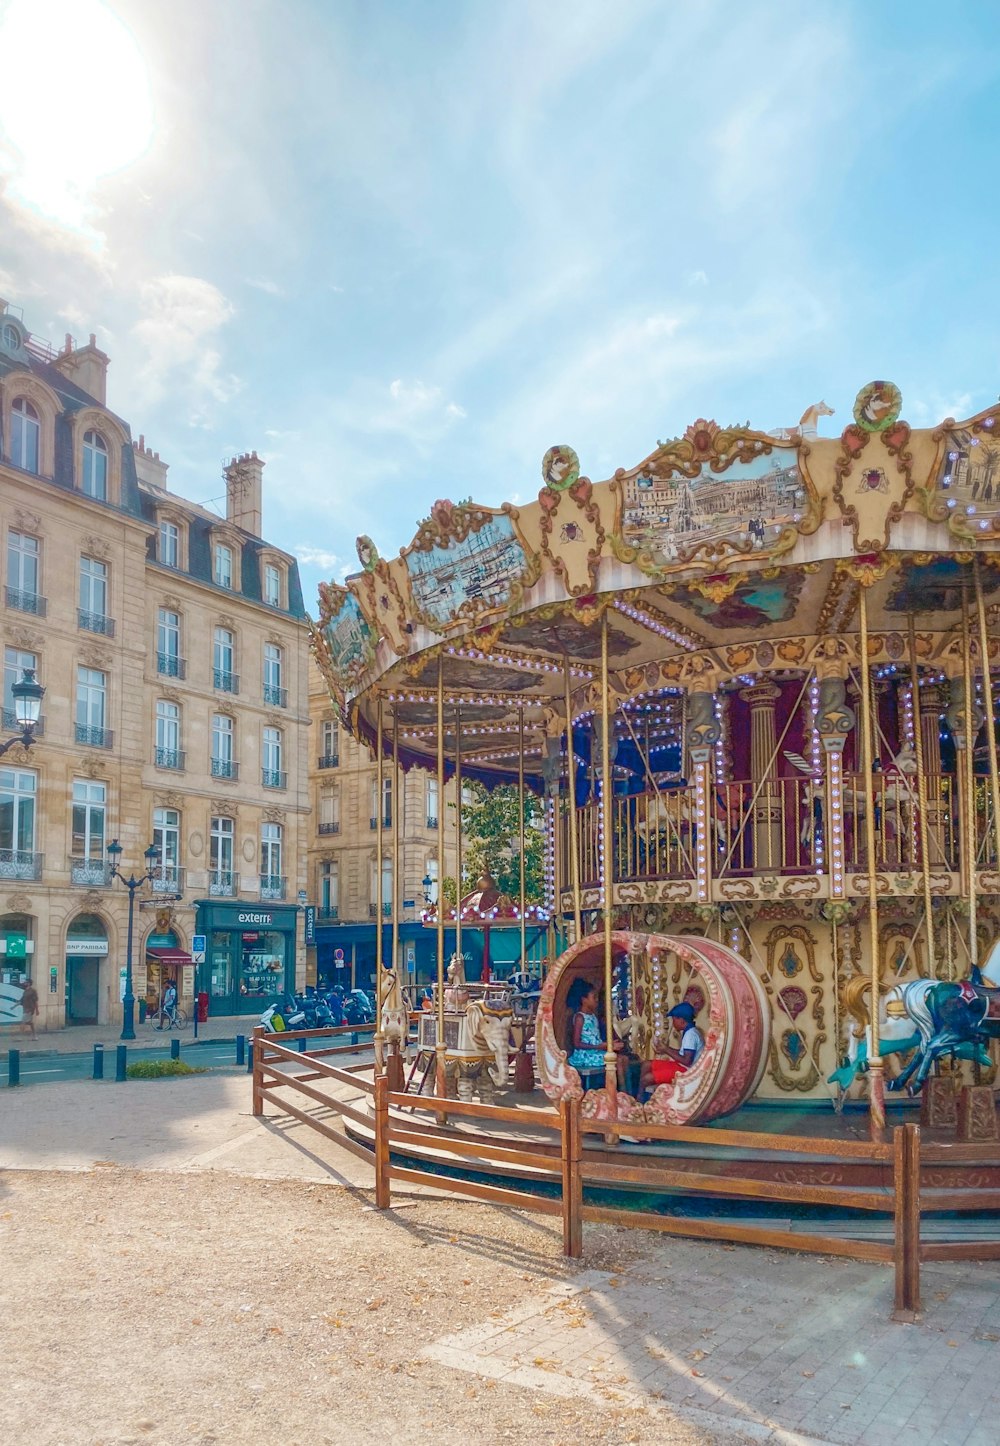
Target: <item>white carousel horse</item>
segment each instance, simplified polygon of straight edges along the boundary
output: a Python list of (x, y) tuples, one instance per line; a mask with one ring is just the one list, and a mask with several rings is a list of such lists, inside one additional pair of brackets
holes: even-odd
[(384, 1067), (384, 1048), (386, 1044), (397, 1047), (400, 1053), (405, 1053), (409, 1026), (409, 1015), (402, 988), (395, 970), (385, 970), (383, 974), (383, 994), (378, 1033), (375, 1040), (375, 1051), (377, 1063), (380, 1070)]
[[(884, 791), (880, 804), (887, 815), (897, 815), (903, 805), (916, 803), (916, 797), (907, 781), (916, 773), (916, 756), (912, 747), (906, 745), (895, 756), (889, 765), (875, 776), (897, 786)], [(804, 846), (811, 844), (814, 822), (814, 805), (818, 800), (822, 806), (825, 801), (825, 784), (823, 778), (817, 778), (812, 765), (801, 755), (784, 750), (784, 757), (799, 771), (809, 776), (809, 782), (804, 792), (803, 802), (805, 809), (799, 839)], [(842, 788), (842, 810), (860, 819), (865, 818), (870, 791), (845, 784)]]
[(834, 415), (834, 409), (830, 408), (823, 400), (807, 408), (796, 427), (773, 429), (766, 434), (778, 440), (787, 441), (799, 438), (806, 440), (816, 439), (818, 432), (818, 421), (820, 417), (830, 416)]
[[(941, 990), (944, 981), (923, 977), (893, 987), (881, 994), (879, 1004), (879, 1057), (916, 1050), (917, 1054), (898, 1081), (890, 1082), (897, 1088), (906, 1082), (913, 1071), (918, 1071), (940, 1025), (935, 1016), (935, 994)], [(855, 1024), (849, 1031), (846, 1060), (827, 1080), (846, 1090), (861, 1071), (867, 1067), (870, 1032), (870, 1010), (863, 1000), (871, 985), (870, 976), (860, 974), (848, 981), (843, 993), (844, 1004)], [(998, 935), (973, 980), (990, 989), (1000, 989), (1000, 939)], [(956, 1043), (953, 1052), (960, 1058), (975, 1059), (987, 1067), (992, 1061), (984, 1045), (968, 1041)], [(958, 992), (963, 986), (946, 984), (945, 989)]]

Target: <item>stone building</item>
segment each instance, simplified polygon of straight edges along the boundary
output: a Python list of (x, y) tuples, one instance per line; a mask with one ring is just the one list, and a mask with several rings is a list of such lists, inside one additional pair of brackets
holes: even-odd
[[(4, 735), (16, 732), (10, 688), (28, 667), (45, 687), (41, 727), (30, 751), (18, 743), (0, 759), (0, 1024), (17, 1021), (22, 983), (30, 973), (39, 989), (42, 1027), (114, 1021), (122, 1016), (129, 894), (111, 875), (106, 845), (120, 839), (122, 873), (143, 873), (147, 845), (158, 846), (153, 878), (136, 897), (133, 958), (135, 997), (152, 1001), (167, 977), (176, 977), (183, 1001), (204, 990), (214, 1013), (248, 1011), (305, 976), (299, 892), (305, 869), (309, 799), (307, 772), (308, 685), (306, 627), (296, 561), (262, 539), (262, 461), (251, 452), (226, 467), (226, 516), (218, 516), (169, 490), (166, 464), (106, 406), (107, 356), (91, 341), (55, 352), (28, 333), (18, 313), (0, 302), (0, 521), (3, 567)], [(205, 935), (205, 961), (189, 964), (193, 941)]]
[[(309, 899), (315, 903), (315, 976), (319, 981), (367, 987), (375, 975), (377, 913), (377, 771), (374, 756), (341, 725), (316, 665), (311, 663), (309, 691), (313, 750), (310, 759), (312, 815), (308, 873)], [(446, 785), (442, 807), (435, 775), (417, 768), (400, 774), (400, 787), (394, 797), (391, 758), (383, 768), (383, 867), (382, 874), (383, 956), (387, 967), (392, 959), (392, 901), (395, 896), (399, 921), (397, 961), (403, 982), (424, 983), (436, 974), (436, 934), (420, 924), (426, 894), (436, 900), (439, 868), (439, 831), (445, 829), (445, 877), (454, 877), (456, 869), (454, 786)], [(394, 878), (393, 853), (397, 832), (399, 868)]]

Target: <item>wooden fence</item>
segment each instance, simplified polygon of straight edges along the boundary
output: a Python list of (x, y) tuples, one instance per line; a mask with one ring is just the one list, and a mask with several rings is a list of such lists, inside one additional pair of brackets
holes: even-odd
[[(427, 1186), (469, 1198), (561, 1217), (564, 1254), (578, 1258), (583, 1252), (584, 1222), (653, 1229), (666, 1234), (822, 1254), (894, 1265), (896, 1317), (908, 1320), (920, 1307), (920, 1262), (1000, 1259), (1000, 1226), (995, 1240), (921, 1242), (921, 1210), (962, 1212), (1000, 1210), (1000, 1189), (922, 1189), (920, 1169), (948, 1161), (952, 1146), (921, 1143), (919, 1125), (894, 1126), (889, 1142), (845, 1141), (707, 1128), (607, 1124), (581, 1119), (579, 1101), (563, 1102), (559, 1108), (510, 1108), (393, 1092), (384, 1073), (365, 1080), (371, 1062), (339, 1068), (328, 1059), (357, 1048), (339, 1044), (302, 1053), (255, 1029), (253, 1051), (253, 1114), (262, 1115), (266, 1100), (374, 1167), (376, 1208), (390, 1206), (392, 1183)], [(829, 1206), (863, 1214), (880, 1213), (892, 1217), (891, 1239), (873, 1240), (791, 1230), (780, 1225), (727, 1218), (692, 1218), (585, 1202), (583, 1192), (640, 1186), (652, 1191), (752, 1203)], [(886, 1174), (883, 1185), (862, 1187), (756, 1179), (748, 1174), (719, 1174), (707, 1156), (701, 1170), (677, 1169), (667, 1160), (583, 1150), (584, 1135), (614, 1138), (635, 1130), (647, 1141), (778, 1155), (790, 1166), (815, 1159), (880, 1165)], [(529, 1173), (519, 1188), (452, 1176), (416, 1163), (393, 1163), (393, 1154), (431, 1150), (441, 1164), (470, 1160)], [(304, 1095), (340, 1119), (374, 1132), (374, 1152), (331, 1122), (294, 1105), (287, 1093)], [(348, 1086), (370, 1099), (369, 1113), (319, 1087), (319, 1082)], [(474, 1135), (446, 1123), (451, 1119), (486, 1123), (486, 1131)], [(542, 1138), (497, 1135), (491, 1128), (515, 1125)], [(328, 1036), (336, 1030), (295, 1031), (294, 1039)], [(529, 1188), (531, 1175), (553, 1193), (537, 1193)]]

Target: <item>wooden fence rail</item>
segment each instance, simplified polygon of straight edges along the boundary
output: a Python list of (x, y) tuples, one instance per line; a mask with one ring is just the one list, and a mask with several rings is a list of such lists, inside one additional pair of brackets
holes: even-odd
[[(260, 1029), (254, 1031), (253, 1114), (262, 1115), (267, 1101), (374, 1167), (376, 1208), (390, 1207), (392, 1184), (416, 1185), (561, 1218), (565, 1255), (582, 1256), (584, 1222), (599, 1222), (675, 1235), (893, 1263), (895, 1316), (910, 1319), (920, 1308), (920, 1263), (1000, 1258), (1000, 1238), (971, 1241), (921, 1241), (921, 1216), (928, 1211), (1000, 1210), (1000, 1190), (921, 1190), (921, 1162), (944, 1159), (939, 1145), (922, 1147), (918, 1125), (895, 1126), (889, 1142), (838, 1141), (746, 1131), (646, 1125), (623, 1126), (582, 1119), (579, 1101), (564, 1101), (559, 1108), (514, 1109), (390, 1091), (388, 1076), (361, 1077), (371, 1064), (337, 1066), (328, 1059), (344, 1047), (319, 1046), (303, 1053)], [(638, 1184), (684, 1196), (708, 1196), (717, 1200), (837, 1206), (858, 1214), (882, 1213), (891, 1219), (891, 1239), (877, 1240), (797, 1232), (781, 1226), (729, 1218), (694, 1219), (584, 1201), (584, 1188), (609, 1191)], [(764, 1151), (804, 1162), (813, 1157), (884, 1165), (885, 1183), (867, 1188), (753, 1179), (749, 1174), (719, 1175), (713, 1151), (724, 1145), (730, 1151)], [(612, 1160), (583, 1148), (584, 1136), (616, 1137), (625, 1129), (639, 1132), (643, 1140), (704, 1146), (703, 1167), (692, 1171), (674, 1169), (668, 1160), (647, 1165), (623, 1154)], [(528, 1173), (515, 1186), (462, 1178), (446, 1171), (470, 1160)], [(477, 1125), (518, 1126), (533, 1131), (524, 1139), (439, 1123), (444, 1118)], [(374, 1151), (338, 1128), (345, 1121), (374, 1132)], [(433, 1150), (440, 1172), (431, 1162), (399, 1162), (400, 1153)], [(297, 1093), (330, 1113), (321, 1117), (289, 1101)], [(327, 1090), (331, 1084), (349, 1087), (356, 1097), (350, 1102)], [(314, 1029), (303, 1033), (313, 1039), (336, 1031)], [(358, 1094), (368, 1098), (368, 1108), (359, 1107)], [(423, 1117), (394, 1111), (420, 1109)], [(549, 1193), (532, 1191), (532, 1179)]]

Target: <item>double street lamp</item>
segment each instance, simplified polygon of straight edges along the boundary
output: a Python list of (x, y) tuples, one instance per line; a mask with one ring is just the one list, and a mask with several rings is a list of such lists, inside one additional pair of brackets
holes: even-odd
[(122, 847), (116, 837), (106, 848), (111, 868), (110, 877), (118, 879), (128, 891), (129, 901), (127, 937), (125, 994), (123, 1000), (123, 1025), (120, 1037), (122, 1041), (135, 1039), (134, 1016), (133, 970), (132, 964), (135, 893), (155, 877), (154, 871), (159, 855), (158, 847), (152, 843), (145, 851), (146, 871), (140, 878), (131, 873), (127, 878), (119, 870)]
[(34, 730), (38, 723), (40, 715), (41, 703), (45, 690), (35, 679), (35, 669), (25, 668), (19, 681), (11, 687), (16, 724), (21, 730), (20, 735), (12, 738), (0, 746), (0, 757), (18, 743), (29, 749), (35, 741)]

